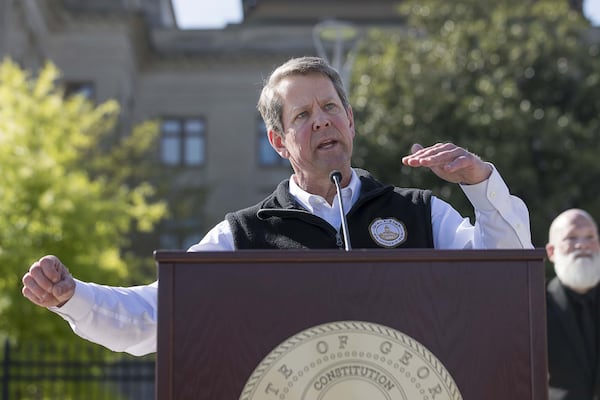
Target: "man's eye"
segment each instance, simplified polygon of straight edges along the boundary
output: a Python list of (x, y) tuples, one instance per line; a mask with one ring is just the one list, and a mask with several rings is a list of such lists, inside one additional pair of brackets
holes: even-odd
[(306, 117), (307, 113), (308, 112), (302, 112), (298, 114), (295, 118), (296, 120), (301, 119), (305, 117)]

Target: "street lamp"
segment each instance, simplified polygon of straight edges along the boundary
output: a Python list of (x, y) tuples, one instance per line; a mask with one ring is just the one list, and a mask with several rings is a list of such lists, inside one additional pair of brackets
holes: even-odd
[(328, 61), (341, 75), (346, 90), (348, 90), (350, 74), (354, 58), (354, 50), (359, 34), (358, 29), (350, 23), (336, 20), (324, 20), (313, 27), (313, 40), (318, 55)]

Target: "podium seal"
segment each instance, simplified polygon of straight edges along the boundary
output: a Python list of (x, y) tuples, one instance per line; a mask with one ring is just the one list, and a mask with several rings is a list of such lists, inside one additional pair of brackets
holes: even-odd
[(240, 400), (447, 400), (463, 400), (461, 395), (452, 377), (437, 358), (418, 341), (398, 331), (382, 325), (358, 321), (342, 321), (323, 324), (305, 330), (286, 340), (265, 357), (251, 375), (241, 393)]

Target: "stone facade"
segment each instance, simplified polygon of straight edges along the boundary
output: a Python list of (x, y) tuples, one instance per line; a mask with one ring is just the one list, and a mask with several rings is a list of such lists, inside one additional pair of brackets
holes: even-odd
[(274, 67), (291, 57), (317, 54), (313, 33), (316, 25), (330, 19), (350, 21), (361, 33), (372, 27), (398, 28), (402, 23), (394, 11), (397, 1), (331, 0), (263, 0), (243, 1), (244, 21), (219, 30), (178, 30), (170, 0), (0, 0), (0, 57), (9, 56), (22, 66), (35, 72), (47, 60), (54, 62), (62, 72), (65, 83), (92, 83), (94, 90), (94, 100), (100, 102), (114, 98), (121, 104), (122, 112), (119, 128), (126, 135), (136, 123), (152, 118), (201, 119), (204, 124), (204, 162), (198, 166), (178, 166), (174, 171), (174, 190), (184, 189), (185, 196), (198, 196), (199, 209), (179, 220), (168, 221), (148, 243), (149, 248), (185, 248), (199, 238), (229, 211), (253, 204), (272, 191), (278, 182), (292, 173), (284, 162), (269, 166), (261, 165), (259, 158), (260, 121), (256, 106), (262, 82)]

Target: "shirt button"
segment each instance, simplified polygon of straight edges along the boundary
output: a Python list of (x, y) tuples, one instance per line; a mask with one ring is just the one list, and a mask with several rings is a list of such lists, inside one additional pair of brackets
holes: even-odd
[(489, 197), (493, 199), (497, 198), (496, 197), (496, 193), (497, 192), (493, 191), (489, 193)]

